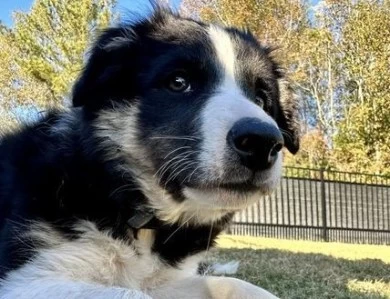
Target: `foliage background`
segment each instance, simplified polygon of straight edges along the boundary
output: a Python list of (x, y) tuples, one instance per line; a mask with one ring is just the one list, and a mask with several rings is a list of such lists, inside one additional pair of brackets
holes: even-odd
[[(182, 0), (180, 8), (182, 14), (201, 19), (250, 29), (265, 44), (276, 47), (275, 56), (284, 67), (301, 102), (302, 130), (302, 149), (295, 158), (286, 153), (287, 164), (315, 168), (319, 167), (347, 171), (367, 172), (390, 175), (390, 56), (390, 0), (323, 0), (314, 2), (302, 0)], [(8, 131), (20, 118), (20, 112), (27, 113), (66, 105), (72, 84), (82, 68), (85, 52), (98, 30), (118, 20), (117, 0), (35, 0), (29, 12), (15, 12), (13, 26), (8, 27), (0, 23), (0, 102), (1, 107), (0, 132)]]

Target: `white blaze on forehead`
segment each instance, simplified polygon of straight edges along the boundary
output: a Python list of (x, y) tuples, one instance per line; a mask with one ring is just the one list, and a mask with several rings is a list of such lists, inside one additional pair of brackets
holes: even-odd
[(214, 47), (216, 51), (217, 57), (220, 63), (224, 70), (225, 80), (227, 76), (231, 78), (230, 79), (234, 80), (235, 76), (236, 55), (233, 42), (230, 35), (222, 28), (212, 25), (211, 25), (209, 29), (209, 35)]

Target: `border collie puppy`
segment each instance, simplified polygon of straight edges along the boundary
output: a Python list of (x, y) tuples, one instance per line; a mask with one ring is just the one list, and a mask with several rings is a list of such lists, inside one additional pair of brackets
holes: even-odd
[(276, 298), (262, 289), (238, 279), (197, 275), (198, 263), (202, 256), (214, 243), (217, 236), (228, 224), (235, 212), (245, 208), (273, 190), (280, 179), (283, 145), (294, 154), (298, 149), (297, 107), (280, 69), (270, 55), (270, 50), (259, 43), (251, 33), (183, 18), (159, 7), (151, 17), (137, 22), (107, 29), (95, 43), (85, 67), (73, 90), (73, 107), (68, 111), (52, 112), (36, 124), (4, 137), (0, 145), (0, 298), (272, 298)]

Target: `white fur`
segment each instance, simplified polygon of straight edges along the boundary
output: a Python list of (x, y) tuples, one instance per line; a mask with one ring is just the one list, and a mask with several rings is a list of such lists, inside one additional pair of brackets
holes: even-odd
[(171, 283), (163, 285), (154, 288), (145, 293), (140, 291), (117, 287), (109, 287), (96, 284), (91, 284), (69, 280), (64, 281), (57, 278), (40, 278), (39, 280), (29, 281), (23, 283), (17, 282), (8, 282), (4, 287), (0, 287), (0, 298), (3, 299), (45, 299), (49, 298), (64, 299), (107, 299), (105, 298), (115, 299), (202, 299), (278, 299), (275, 296), (263, 289), (238, 279), (225, 277), (202, 277), (194, 276), (185, 279), (172, 281)]
[(229, 34), (222, 28), (214, 25), (210, 25), (208, 32), (211, 40), (216, 51), (218, 60), (223, 68), (226, 76), (230, 79), (234, 80), (235, 76), (236, 55), (233, 42), (231, 39)]
[(213, 274), (218, 275), (227, 275), (225, 274), (231, 275), (236, 274), (238, 270), (239, 265), (239, 261), (231, 261), (229, 262), (224, 264), (218, 263), (216, 263), (212, 265), (210, 270)]
[(206, 276), (202, 277), (193, 277), (186, 279), (175, 281), (169, 284), (160, 287), (151, 291), (150, 294), (153, 298), (162, 299), (222, 299), (276, 299), (278, 298), (265, 290), (251, 284), (238, 279), (227, 277), (221, 277)]
[(151, 250), (154, 239), (154, 230), (141, 230), (136, 240), (129, 244), (111, 237), (109, 232), (100, 232), (92, 222), (82, 221), (74, 228), (81, 233), (81, 238), (71, 241), (61, 238), (48, 224), (38, 223), (33, 226), (30, 237), (39, 243), (45, 244), (44, 249), (37, 250), (35, 258), (17, 270), (10, 272), (4, 280), (0, 282), (0, 298), (4, 299), (23, 298), (35, 298), (39, 299), (54, 298), (91, 298), (150, 299), (149, 295), (153, 298), (237, 298), (260, 298), (265, 294), (271, 299), (264, 290), (237, 279), (209, 277), (197, 277), (196, 272), (198, 263), (201, 257), (200, 253), (186, 259), (176, 267), (172, 267), (164, 263)]
[(138, 238), (133, 241), (131, 245), (111, 237), (109, 232), (100, 232), (92, 222), (82, 221), (74, 228), (82, 234), (81, 238), (71, 241), (62, 238), (49, 225), (42, 223), (37, 223), (32, 226), (31, 234), (22, 236), (32, 238), (35, 243), (44, 245), (43, 249), (39, 249), (35, 258), (18, 270), (9, 273), (4, 284), (7, 288), (1, 288), (2, 292), (8, 292), (12, 289), (43, 279), (49, 281), (55, 279), (65, 282), (70, 281), (82, 282), (91, 285), (97, 284), (109, 287), (116, 287), (141, 291), (146, 290), (175, 279), (190, 277), (196, 273), (197, 265), (201, 256), (195, 255), (185, 260), (176, 268), (167, 265), (156, 255), (151, 252), (154, 239), (154, 230), (141, 230), (138, 234)]
[(57, 299), (77, 299), (81, 298), (86, 299), (104, 299), (108, 298), (117, 299), (153, 299), (145, 293), (139, 291), (115, 287), (108, 287), (100, 285), (68, 280), (62, 280), (55, 278), (42, 278), (38, 280), (28, 281), (7, 281), (4, 287), (0, 287), (0, 299), (32, 299), (30, 298), (38, 299), (56, 298)]

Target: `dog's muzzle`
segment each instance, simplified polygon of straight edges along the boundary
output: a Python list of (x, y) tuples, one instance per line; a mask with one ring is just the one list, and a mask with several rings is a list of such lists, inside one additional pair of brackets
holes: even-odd
[(227, 142), (229, 146), (239, 157), (242, 165), (253, 171), (259, 171), (266, 170), (272, 167), (277, 159), (278, 153), (283, 148), (284, 142), (283, 136), (277, 127), (271, 123), (264, 122), (256, 118), (243, 118), (235, 123), (227, 135)]

